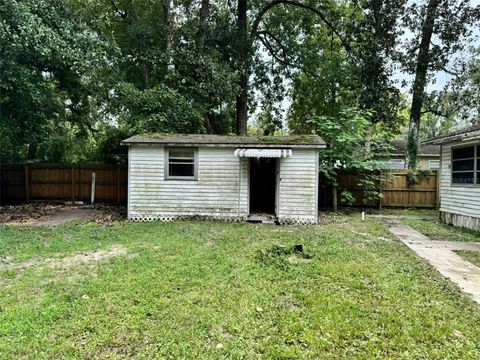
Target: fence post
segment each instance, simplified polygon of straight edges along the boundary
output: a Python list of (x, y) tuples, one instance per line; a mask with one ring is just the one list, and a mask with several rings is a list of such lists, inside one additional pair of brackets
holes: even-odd
[(332, 198), (333, 204), (333, 210), (335, 213), (338, 209), (338, 198), (337, 186), (335, 185), (332, 186), (333, 194), (333, 200)]
[(30, 183), (29, 176), (29, 166), (27, 165), (25, 165), (25, 176), (24, 174), (25, 180), (24, 178), (25, 184), (25, 200), (28, 202), (30, 199), (30, 186), (29, 181)]
[(380, 169), (379, 190), (379, 209), (382, 209), (382, 200), (383, 196), (382, 187), (383, 171), (384, 170)]
[(71, 171), (71, 191), (72, 205), (76, 204), (75, 203), (75, 176), (74, 167), (72, 164)]
[(120, 204), (120, 168), (118, 165), (117, 170), (117, 204)]

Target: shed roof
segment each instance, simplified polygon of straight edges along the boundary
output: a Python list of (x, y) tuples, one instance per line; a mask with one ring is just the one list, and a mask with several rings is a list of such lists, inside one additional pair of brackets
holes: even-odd
[(480, 137), (480, 123), (472, 126), (461, 129), (450, 133), (446, 135), (435, 137), (427, 140), (422, 143), (424, 144), (441, 144), (458, 141), (470, 139), (476, 137)]
[[(419, 147), (420, 152), (420, 156), (440, 156), (440, 146), (438, 145), (426, 144), (421, 143)], [(392, 150), (392, 155), (405, 155), (406, 153), (407, 146), (407, 142), (404, 140), (395, 140), (391, 142)]]
[(137, 144), (157, 144), (175, 146), (217, 146), (221, 147), (234, 146), (265, 147), (278, 147), (280, 146), (302, 148), (324, 148), (326, 144), (319, 136), (315, 135), (276, 136), (244, 136), (222, 135), (215, 135), (193, 134), (189, 135), (173, 134), (144, 134), (140, 135), (136, 135), (122, 141), (122, 144), (128, 145)]

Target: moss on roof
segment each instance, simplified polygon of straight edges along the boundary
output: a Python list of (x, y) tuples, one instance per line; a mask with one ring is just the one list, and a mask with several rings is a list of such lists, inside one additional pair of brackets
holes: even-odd
[(137, 135), (123, 141), (124, 144), (130, 144), (141, 143), (146, 144), (150, 143), (169, 144), (226, 145), (283, 145), (288, 146), (288, 145), (312, 147), (322, 147), (326, 144), (319, 136), (315, 135), (272, 136), (247, 136), (225, 135), (216, 135), (194, 134), (185, 135), (177, 134), (147, 133), (147, 134)]

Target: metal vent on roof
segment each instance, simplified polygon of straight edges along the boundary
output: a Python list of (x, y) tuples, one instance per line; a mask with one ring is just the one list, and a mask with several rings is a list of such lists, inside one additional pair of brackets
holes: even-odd
[(255, 148), (240, 148), (235, 150), (234, 155), (237, 157), (244, 157), (251, 158), (249, 157), (262, 158), (287, 158), (292, 156), (292, 149), (285, 149)]

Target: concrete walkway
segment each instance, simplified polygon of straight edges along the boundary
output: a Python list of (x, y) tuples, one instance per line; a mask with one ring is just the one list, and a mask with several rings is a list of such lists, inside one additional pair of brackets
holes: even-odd
[(408, 226), (401, 223), (399, 219), (385, 218), (381, 220), (387, 225), (390, 232), (396, 236), (407, 246), (419, 256), (425, 259), (433, 266), (444, 276), (458, 285), (463, 292), (472, 295), (474, 301), (480, 304), (480, 268), (465, 260), (452, 250), (476, 250), (480, 251), (480, 243), (474, 243), (443, 241), (433, 241), (419, 232)]

